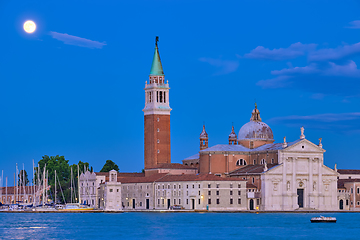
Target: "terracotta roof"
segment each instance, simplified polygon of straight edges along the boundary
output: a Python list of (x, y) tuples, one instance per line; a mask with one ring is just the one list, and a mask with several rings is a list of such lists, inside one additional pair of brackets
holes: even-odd
[[(0, 192), (2, 189), (2, 193), (3, 197), (6, 193), (6, 191), (7, 191), (8, 196), (9, 195), (13, 195), (14, 193), (14, 189), (15, 189), (15, 193), (18, 194), (23, 194), (24, 190), (24, 187), (18, 187), (17, 186), (18, 190), (16, 190), (16, 187), (11, 186), (10, 188), (8, 185), (7, 190), (5, 189), (7, 188), (5, 187), (0, 187)], [(33, 186), (25, 186), (25, 193), (28, 194), (32, 194), (34, 189), (33, 190)], [(36, 191), (38, 188), (39, 187), (36, 187)]]
[(158, 182), (167, 182), (186, 181), (243, 181), (243, 180), (231, 178), (225, 178), (221, 177), (211, 174), (207, 174), (203, 173), (205, 174), (192, 174), (172, 175), (167, 175), (162, 178), (158, 180), (155, 181)]
[(338, 179), (337, 184), (338, 188), (345, 188), (344, 185), (345, 183), (352, 182), (360, 182), (360, 179)]
[(128, 183), (142, 183), (163, 182), (170, 182), (189, 181), (245, 181), (243, 180), (231, 178), (225, 178), (213, 175), (214, 174), (189, 174), (173, 175), (166, 173), (159, 173), (146, 177), (124, 177), (118, 178), (118, 181), (125, 184)]
[(149, 169), (149, 170), (152, 169), (198, 169), (195, 167), (188, 166), (178, 163), (167, 163), (163, 164), (159, 164), (155, 167)]
[[(131, 173), (122, 172), (118, 173), (117, 174), (118, 178), (121, 177), (140, 177), (145, 176), (145, 173), (139, 173), (135, 172)], [(95, 174), (98, 176), (104, 176), (108, 177), (109, 176), (109, 172), (96, 172)]]
[(360, 170), (354, 169), (337, 169), (337, 172), (341, 174), (359, 174), (360, 176)]
[(167, 173), (158, 173), (150, 176), (145, 177), (121, 177), (117, 179), (119, 182), (124, 183), (149, 183), (154, 182), (159, 179), (167, 175)]
[(257, 188), (257, 186), (251, 183), (246, 183), (246, 188)]
[[(248, 165), (246, 166), (235, 170), (228, 174), (231, 176), (241, 175), (254, 174), (260, 174), (265, 171), (264, 170), (265, 165)], [(279, 164), (267, 164), (268, 169), (269, 169), (278, 165)]]

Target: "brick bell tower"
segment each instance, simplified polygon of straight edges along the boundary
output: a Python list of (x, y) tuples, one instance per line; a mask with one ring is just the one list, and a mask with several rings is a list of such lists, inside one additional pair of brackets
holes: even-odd
[(155, 168), (158, 164), (171, 163), (170, 136), (170, 111), (172, 110), (169, 105), (169, 87), (168, 80), (165, 84), (165, 77), (160, 58), (158, 47), (158, 37), (156, 37), (155, 46), (155, 50), (150, 73), (149, 80), (145, 82), (145, 106), (143, 110), (144, 114), (144, 169)]

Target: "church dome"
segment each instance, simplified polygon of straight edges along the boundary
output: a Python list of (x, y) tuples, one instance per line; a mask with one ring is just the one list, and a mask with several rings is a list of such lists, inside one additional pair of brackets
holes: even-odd
[(255, 109), (253, 110), (252, 115), (249, 122), (242, 126), (239, 132), (238, 136), (238, 140), (251, 140), (249, 139), (258, 140), (273, 140), (273, 133), (271, 129), (266, 123), (262, 122), (261, 118), (260, 117), (260, 113), (258, 109), (257, 110), (257, 105), (255, 105)]

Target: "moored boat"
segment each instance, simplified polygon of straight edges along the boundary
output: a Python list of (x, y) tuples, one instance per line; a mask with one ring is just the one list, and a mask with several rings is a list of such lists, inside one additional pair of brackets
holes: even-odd
[(311, 221), (313, 223), (325, 222), (329, 222), (336, 223), (337, 219), (334, 217), (327, 217), (322, 216), (318, 217), (315, 217), (311, 218), (310, 222)]

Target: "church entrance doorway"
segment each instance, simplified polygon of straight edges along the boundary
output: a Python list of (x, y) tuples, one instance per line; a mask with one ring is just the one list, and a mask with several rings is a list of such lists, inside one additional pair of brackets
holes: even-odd
[(191, 199), (192, 205), (192, 209), (195, 209), (195, 199)]
[(298, 201), (299, 208), (303, 208), (304, 206), (304, 189), (297, 189)]
[(149, 199), (146, 199), (146, 209), (149, 209)]
[(343, 200), (340, 200), (339, 203), (339, 209), (342, 210), (343, 210)]
[(249, 204), (250, 206), (250, 210), (254, 210), (254, 200), (252, 199), (251, 198)]
[(132, 199), (132, 208), (135, 209), (135, 199)]
[(167, 199), (167, 208), (169, 209), (170, 208), (170, 204), (171, 200), (169, 199)]

